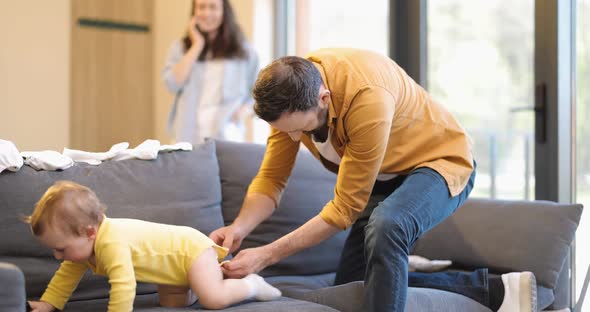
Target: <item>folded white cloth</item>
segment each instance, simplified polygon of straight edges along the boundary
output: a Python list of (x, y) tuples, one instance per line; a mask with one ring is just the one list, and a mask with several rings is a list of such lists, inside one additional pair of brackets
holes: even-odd
[(13, 171), (17, 171), (25, 164), (37, 170), (62, 170), (71, 167), (75, 161), (84, 162), (93, 165), (97, 165), (108, 159), (116, 160), (135, 159), (149, 160), (156, 159), (160, 151), (167, 152), (178, 150), (190, 151), (194, 148), (190, 142), (180, 142), (173, 145), (163, 145), (157, 140), (148, 139), (143, 142), (133, 149), (128, 149), (130, 143), (122, 142), (114, 145), (106, 152), (88, 152), (79, 150), (64, 148), (62, 154), (55, 151), (44, 151), (32, 152), (30, 151), (19, 153), (12, 141), (0, 140), (0, 173), (6, 169)]
[(192, 151), (193, 147), (191, 143), (189, 142), (181, 142), (171, 145), (162, 145), (159, 150), (162, 152), (168, 152), (178, 150), (188, 151)]
[(191, 143), (187, 142), (182, 142), (172, 145), (160, 145), (159, 140), (148, 139), (143, 142), (133, 149), (129, 149), (129, 142), (124, 142), (113, 145), (109, 151), (101, 153), (89, 152), (78, 150), (64, 148), (63, 155), (70, 157), (75, 161), (84, 162), (93, 165), (98, 165), (106, 160), (114, 160), (116, 161), (130, 159), (152, 160), (157, 158), (160, 151), (167, 152), (177, 150), (182, 150), (189, 151), (193, 148)]
[(431, 260), (420, 256), (414, 255), (410, 255), (408, 261), (409, 259), (409, 271), (412, 272), (416, 271), (419, 272), (434, 272), (441, 271), (449, 267), (453, 263), (449, 260)]
[(112, 146), (109, 151), (96, 153), (97, 152), (88, 152), (84, 151), (65, 148), (63, 150), (63, 155), (69, 157), (75, 161), (81, 162), (85, 162), (92, 165), (97, 165), (106, 160), (113, 158), (122, 152), (126, 150), (129, 146), (129, 142), (122, 142)]
[(193, 148), (191, 143), (187, 142), (180, 142), (173, 145), (160, 145), (160, 142), (157, 140), (148, 139), (133, 149), (130, 149), (123, 151), (114, 157), (113, 160), (121, 160), (137, 158), (137, 159), (148, 160), (156, 159), (159, 152), (168, 152), (178, 150), (190, 151)]
[(160, 143), (158, 140), (154, 140), (148, 139), (143, 142), (139, 145), (133, 149), (127, 149), (117, 154), (113, 159), (117, 161), (120, 160), (133, 159), (135, 158), (145, 160), (150, 160), (158, 158), (158, 152), (160, 148)]
[(74, 161), (70, 157), (60, 154), (59, 152), (46, 150), (47, 151), (31, 152), (21, 152), (20, 156), (21, 155), (24, 159), (24, 164), (25, 164), (37, 170), (48, 170), (52, 171), (59, 170), (63, 170), (68, 168), (74, 165)]
[(10, 141), (0, 139), (0, 173), (5, 170), (8, 170), (14, 172), (18, 171), (22, 167), (23, 163), (23, 159), (15, 145)]

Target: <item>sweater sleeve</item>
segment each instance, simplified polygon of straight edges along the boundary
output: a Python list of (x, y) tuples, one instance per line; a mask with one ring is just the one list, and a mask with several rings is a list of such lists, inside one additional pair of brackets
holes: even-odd
[(174, 76), (173, 70), (174, 66), (180, 62), (184, 54), (183, 48), (181, 40), (178, 40), (170, 47), (167, 58), (166, 58), (164, 67), (162, 71), (162, 77), (168, 90), (173, 93), (177, 93), (183, 86), (182, 84), (178, 84)]
[(62, 310), (80, 281), (84, 274), (89, 268), (87, 264), (68, 261), (63, 261), (55, 274), (51, 280), (46, 290), (40, 300), (50, 304), (56, 308)]
[(131, 252), (127, 245), (120, 243), (108, 243), (96, 250), (97, 261), (104, 269), (109, 281), (111, 287), (109, 297), (108, 312), (127, 312), (133, 310), (133, 304), (136, 293), (136, 282)]
[(248, 189), (248, 193), (258, 193), (263, 194), (271, 198), (275, 203), (275, 207), (279, 206), (281, 196), (295, 163), (298, 150), (301, 142), (294, 142), (287, 133), (281, 132), (275, 128), (271, 128), (271, 132), (268, 138), (265, 154), (260, 168), (258, 173), (252, 181)]

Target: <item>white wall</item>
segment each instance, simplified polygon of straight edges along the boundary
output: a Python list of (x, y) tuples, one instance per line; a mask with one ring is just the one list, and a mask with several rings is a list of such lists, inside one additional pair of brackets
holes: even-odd
[[(12, 140), (21, 151), (49, 149), (60, 151), (69, 144), (70, 80), (70, 60), (71, 0), (53, 0), (49, 1), (35, 0), (0, 0), (0, 139)], [(164, 143), (171, 142), (166, 130), (167, 115), (174, 97), (164, 87), (161, 77), (161, 71), (169, 48), (173, 41), (182, 36), (189, 18), (189, 13), (192, 0), (154, 0), (154, 20), (152, 29), (154, 38), (154, 88), (155, 122), (156, 138)], [(246, 36), (258, 49), (264, 62), (269, 58), (270, 48), (267, 37), (255, 34), (268, 34), (270, 30), (270, 17), (268, 12), (272, 0), (231, 0), (237, 19)], [(267, 10), (255, 16), (261, 6)], [(261, 22), (261, 18), (268, 19), (269, 23)]]
[(155, 115), (154, 121), (156, 122), (155, 129), (156, 138), (163, 143), (170, 143), (171, 139), (166, 131), (166, 125), (169, 111), (173, 101), (174, 97), (165, 87), (161, 77), (161, 73), (169, 48), (173, 42), (183, 36), (189, 19), (189, 14), (192, 0), (155, 0), (154, 7), (153, 37), (154, 47), (154, 70), (155, 72), (153, 76)]
[(68, 144), (69, 138), (69, 81), (70, 69), (69, 65), (70, 45), (70, 0), (53, 0), (49, 1), (33, 0), (0, 0), (0, 139), (12, 140), (20, 151), (49, 149), (60, 150)]

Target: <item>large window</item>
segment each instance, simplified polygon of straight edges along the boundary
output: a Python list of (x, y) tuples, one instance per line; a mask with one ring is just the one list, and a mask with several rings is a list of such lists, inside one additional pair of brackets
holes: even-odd
[[(286, 42), (276, 44), (287, 46), (284, 54), (303, 56), (311, 51), (322, 48), (337, 47), (360, 48), (374, 51), (388, 56), (389, 36), (389, 0), (375, 0), (360, 3), (356, 0), (284, 0), (284, 12), (279, 12), (279, 16), (285, 16), (286, 20), (279, 21), (287, 25), (285, 33), (280, 35)], [(265, 143), (270, 127), (263, 121), (256, 119), (250, 127), (252, 141), (258, 143)]]
[(427, 8), (427, 88), (436, 100), (453, 112), (472, 137), (474, 144), (474, 152), (478, 166), (476, 183), (472, 196), (497, 198), (534, 199), (533, 151), (534, 145), (534, 115), (530, 109), (533, 104), (534, 66), (534, 0), (510, 1), (428, 0)]
[[(586, 208), (590, 207), (590, 145), (588, 144), (590, 137), (590, 90), (587, 86), (590, 86), (590, 34), (588, 31), (590, 28), (590, 0), (578, 0), (577, 7), (576, 51), (577, 53), (576, 64), (577, 62), (576, 124), (577, 141), (576, 144), (576, 202), (582, 203)], [(576, 250), (576, 285), (577, 293), (576, 298), (578, 297), (590, 262), (590, 249), (587, 247), (590, 243), (590, 214), (587, 210), (582, 216), (582, 220), (577, 231)], [(586, 301), (584, 311), (590, 311), (590, 304)]]
[(296, 9), (294, 13), (296, 22), (294, 35), (295, 39), (294, 51), (290, 51), (290, 54), (303, 55), (315, 49), (330, 47), (350, 47), (361, 48), (375, 51), (385, 55), (388, 55), (388, 22), (389, 0), (377, 0), (362, 2), (355, 0), (323, 0), (319, 1), (305, 0), (294, 0)]

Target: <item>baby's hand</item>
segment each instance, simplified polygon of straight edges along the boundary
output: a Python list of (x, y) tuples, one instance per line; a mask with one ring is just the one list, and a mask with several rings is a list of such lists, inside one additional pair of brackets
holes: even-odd
[(32, 312), (50, 312), (55, 311), (55, 308), (50, 304), (46, 302), (40, 301), (28, 301), (29, 304)]

